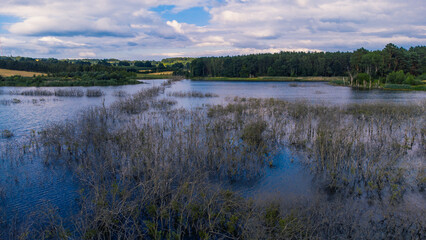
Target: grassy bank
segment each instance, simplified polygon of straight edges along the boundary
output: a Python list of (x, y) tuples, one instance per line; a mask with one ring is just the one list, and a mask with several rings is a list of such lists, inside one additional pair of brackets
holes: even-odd
[(342, 77), (286, 77), (262, 76), (264, 77), (244, 78), (238, 78), (218, 77), (214, 77), (190, 78), (194, 80), (205, 81), (249, 81), (270, 82), (328, 82), (342, 79)]
[(426, 91), (426, 84), (418, 85), (398, 84), (387, 84), (379, 83), (376, 81), (373, 83), (371, 87), (367, 85), (354, 86), (348, 85), (348, 83), (341, 80), (334, 80), (330, 82), (330, 84), (338, 86), (345, 86), (357, 88), (366, 89), (377, 89), (390, 90), (411, 91)]
[(397, 90), (414, 91), (426, 91), (426, 84), (422, 85), (415, 85), (397, 84), (385, 84), (384, 86), (383, 84), (383, 89), (388, 90)]

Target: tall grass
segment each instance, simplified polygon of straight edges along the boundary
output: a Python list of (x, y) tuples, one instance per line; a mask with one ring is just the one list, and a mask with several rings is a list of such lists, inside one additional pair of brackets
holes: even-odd
[(122, 90), (117, 90), (113, 92), (113, 96), (118, 97), (124, 97), (128, 96), (127, 92)]
[(100, 97), (105, 95), (105, 94), (102, 90), (98, 89), (87, 89), (86, 92), (86, 96), (89, 97)]
[[(288, 102), (275, 99), (249, 99), (235, 98), (230, 104), (190, 110), (173, 108), (174, 101), (158, 98), (172, 82), (166, 82), (161, 86), (143, 90), (133, 96), (121, 99), (111, 106), (88, 109), (75, 121), (50, 125), (40, 132), (33, 147), (47, 165), (67, 165), (81, 184), (78, 214), (74, 215), (72, 231), (65, 229), (62, 220), (52, 208), (43, 211), (20, 235), (41, 238), (48, 236), (68, 238), (103, 239), (227, 239), (274, 239), (385, 238), (424, 238), (426, 225), (422, 210), (403, 207), (406, 192), (419, 193), (424, 179), (423, 159), (425, 146), (424, 129), (425, 113), (424, 104), (395, 105), (387, 104), (369, 104), (326, 107), (299, 102)], [(295, 199), (282, 199), (271, 192), (271, 197), (256, 201), (244, 198), (238, 193), (228, 190), (226, 186), (260, 180), (267, 168), (279, 164), (274, 154), (284, 147), (289, 147), (303, 156), (302, 161), (312, 172), (320, 188), (310, 201)], [(379, 204), (368, 207), (363, 200)]]
[(34, 89), (30, 90), (26, 90), (19, 93), (22, 95), (27, 96), (51, 96), (55, 94), (54, 92), (48, 90), (42, 89)]
[(0, 136), (3, 138), (10, 138), (14, 136), (13, 132), (12, 132), (9, 130), (5, 129), (0, 131)]
[(84, 95), (84, 94), (83, 90), (79, 89), (71, 88), (67, 89), (57, 89), (54, 91), (54, 95), (58, 97), (83, 97)]
[(180, 92), (176, 92), (168, 93), (168, 96), (178, 97), (185, 98), (183, 97), (194, 98), (203, 98), (218, 97), (218, 95), (213, 93), (205, 93), (194, 91), (182, 92), (182, 91)]

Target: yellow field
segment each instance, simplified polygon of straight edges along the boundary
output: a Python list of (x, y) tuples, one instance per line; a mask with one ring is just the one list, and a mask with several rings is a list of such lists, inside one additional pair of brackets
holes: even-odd
[(43, 73), (33, 72), (22, 71), (14, 70), (4, 69), (0, 69), (0, 75), (4, 77), (8, 77), (18, 75), (25, 77), (31, 77), (35, 75), (37, 76), (41, 75), (45, 75)]
[(151, 73), (147, 74), (150, 75), (173, 75), (173, 71), (164, 71), (166, 72)]

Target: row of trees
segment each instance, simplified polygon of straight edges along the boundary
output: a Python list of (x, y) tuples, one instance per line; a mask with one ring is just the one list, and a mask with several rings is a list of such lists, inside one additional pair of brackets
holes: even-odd
[(342, 52), (326, 53), (286, 52), (272, 54), (260, 54), (243, 56), (225, 57), (208, 57), (195, 59), (191, 64), (191, 74), (195, 77), (245, 77), (268, 76), (331, 76), (335, 75), (342, 76), (347, 70), (347, 65), (350, 59), (351, 54)]
[(354, 79), (358, 84), (361, 79), (371, 83), (375, 79), (383, 82), (397, 84), (408, 83), (413, 84), (415, 83), (414, 78), (426, 72), (426, 47), (422, 46), (412, 47), (408, 50), (398, 47), (393, 44), (388, 44), (382, 51), (369, 51), (363, 48), (354, 51), (350, 59), (348, 74), (350, 78), (351, 84), (355, 84)]
[(60, 61), (60, 60), (51, 58), (47, 59), (37, 59), (21, 57), (19, 58), (8, 57), (4, 57), (0, 59), (0, 68), (15, 70), (29, 71), (47, 73), (55, 74), (53, 73), (72, 72), (114, 72), (123, 70), (122, 68), (116, 67), (111, 66), (106, 60), (100, 60), (97, 64), (93, 64), (89, 62), (85, 61), (67, 62), (69, 61)]
[(370, 79), (385, 79), (389, 73), (401, 71), (405, 74), (409, 73), (414, 76), (422, 75), (426, 70), (426, 47), (422, 46), (412, 47), (408, 50), (396, 46), (390, 43), (383, 50), (371, 51), (362, 48), (352, 52), (282, 52), (274, 54), (262, 54), (228, 57), (206, 57), (193, 60), (190, 67), (190, 72), (193, 77), (246, 77), (269, 76), (349, 76), (351, 84), (355, 83), (357, 78), (366, 76)]

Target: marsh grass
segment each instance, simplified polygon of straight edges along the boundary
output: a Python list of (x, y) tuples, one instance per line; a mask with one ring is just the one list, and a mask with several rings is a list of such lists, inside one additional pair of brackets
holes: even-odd
[(125, 91), (121, 90), (117, 90), (113, 92), (113, 96), (122, 98), (123, 97), (127, 97), (128, 95), (129, 94)]
[(14, 136), (13, 132), (9, 130), (5, 129), (3, 130), (1, 130), (1, 132), (0, 136), (3, 138), (10, 138)]
[(71, 88), (67, 88), (69, 89), (55, 89), (54, 94), (55, 96), (60, 97), (83, 97), (84, 95), (84, 94), (83, 90), (79, 89)]
[[(423, 210), (403, 206), (406, 191), (417, 193), (423, 191), (424, 168), (420, 168), (425, 147), (425, 113), (424, 104), (395, 105), (385, 104), (369, 104), (338, 106), (311, 105), (305, 102), (288, 102), (275, 99), (257, 99), (235, 98), (228, 104), (188, 110), (173, 108), (176, 101), (158, 98), (173, 81), (166, 81), (161, 86), (143, 90), (130, 97), (122, 98), (111, 106), (86, 109), (76, 121), (52, 124), (39, 133), (30, 148), (42, 157), (45, 164), (51, 166), (66, 164), (80, 182), (79, 213), (75, 215), (71, 230), (65, 228), (55, 209), (47, 209), (41, 220), (35, 220), (20, 232), (22, 238), (45, 238), (125, 239), (265, 239), (424, 238), (425, 220), (422, 216)], [(239, 193), (228, 190), (225, 186), (260, 180), (267, 168), (276, 165), (274, 156), (282, 147), (288, 147), (304, 156), (302, 163), (310, 169), (320, 189), (310, 201), (295, 199), (281, 199), (273, 193), (271, 198), (256, 201), (242, 197)]]
[(55, 94), (54, 92), (48, 90), (42, 89), (33, 89), (31, 90), (27, 90), (20, 92), (20, 95), (27, 96), (51, 96)]
[(89, 97), (100, 97), (105, 95), (105, 93), (100, 89), (87, 89), (86, 92), (86, 96)]
[(174, 92), (166, 94), (169, 96), (184, 98), (186, 97), (189, 98), (207, 98), (218, 97), (218, 95), (213, 93), (205, 93), (194, 91), (182, 92), (182, 91), (180, 92)]

